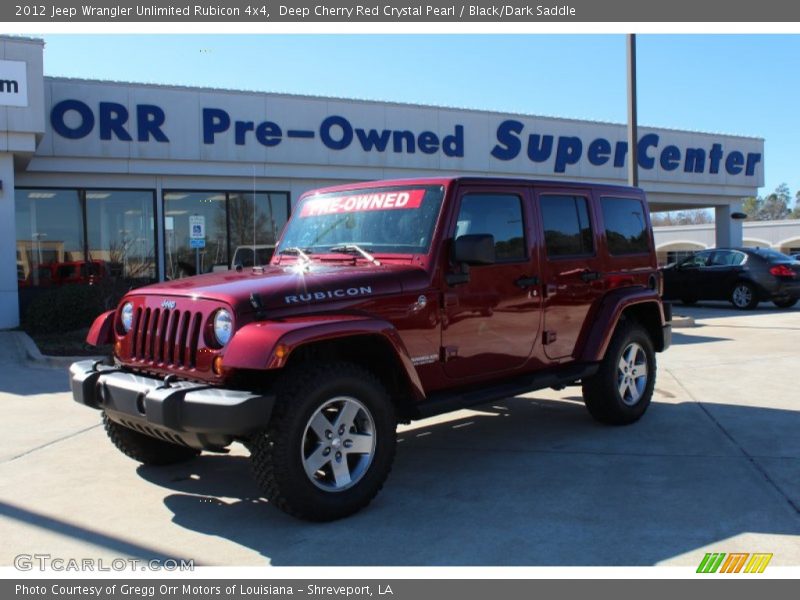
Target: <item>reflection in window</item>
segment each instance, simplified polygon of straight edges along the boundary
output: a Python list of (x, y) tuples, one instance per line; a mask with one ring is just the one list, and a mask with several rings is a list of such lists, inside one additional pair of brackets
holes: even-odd
[(90, 190), (86, 192), (86, 207), (88, 254), (91, 268), (104, 271), (111, 277), (145, 282), (156, 278), (155, 260), (155, 243), (153, 213), (153, 193), (149, 191), (114, 191)]
[(580, 196), (552, 195), (541, 195), (540, 200), (540, 205), (544, 229), (546, 249), (548, 256), (571, 256), (588, 255), (593, 253), (592, 231), (588, 211), (587, 199)]
[(603, 197), (601, 203), (609, 253), (613, 255), (619, 255), (645, 253), (649, 251), (648, 232), (645, 219), (644, 207), (641, 201), (635, 199)]
[(468, 234), (490, 234), (494, 236), (495, 244), (495, 254), (498, 261), (506, 260), (523, 259), (526, 255), (521, 206), (521, 202), (519, 196), (508, 194), (480, 194), (474, 193), (463, 196), (457, 223), (456, 237)]
[[(166, 276), (172, 279), (228, 268), (227, 246), (226, 208), (225, 204), (226, 196), (224, 192), (171, 192), (164, 195), (166, 269)], [(198, 217), (204, 228), (205, 237), (192, 241), (190, 234), (190, 217)]]
[[(167, 278), (174, 279), (201, 273), (228, 270), (235, 262), (249, 267), (255, 264), (266, 264), (271, 257), (277, 240), (288, 218), (289, 200), (287, 193), (254, 193), (209, 191), (205, 192), (172, 191), (164, 193), (165, 257)], [(199, 218), (203, 226), (204, 237), (193, 239), (190, 234), (190, 221), (192, 217)]]
[(230, 193), (228, 197), (228, 215), (229, 215), (232, 257), (231, 264), (240, 264), (244, 267), (267, 264), (271, 258), (275, 245), (288, 218), (288, 196), (284, 193)]
[(78, 267), (84, 259), (84, 233), (79, 194), (77, 190), (66, 190), (44, 189), (34, 190), (16, 189), (15, 202), (18, 284), (20, 288), (46, 286), (63, 282), (59, 278), (69, 270), (68, 266)]

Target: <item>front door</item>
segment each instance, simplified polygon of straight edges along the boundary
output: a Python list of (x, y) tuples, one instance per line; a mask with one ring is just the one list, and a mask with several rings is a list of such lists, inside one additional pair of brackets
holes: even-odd
[(541, 293), (537, 280), (535, 246), (525, 233), (530, 229), (526, 225), (530, 217), (528, 191), (524, 188), (496, 187), (466, 187), (459, 191), (457, 220), (451, 233), (452, 239), (468, 234), (492, 234), (495, 242), (496, 264), (469, 267), (469, 281), (446, 287), (444, 295), (444, 318), (442, 340), (446, 359), (444, 372), (450, 378), (469, 379), (512, 370), (521, 366), (530, 356), (539, 332)]

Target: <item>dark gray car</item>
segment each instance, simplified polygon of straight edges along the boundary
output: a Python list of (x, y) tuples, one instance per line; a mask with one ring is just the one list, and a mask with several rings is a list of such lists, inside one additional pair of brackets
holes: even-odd
[(663, 269), (665, 299), (675, 299), (689, 305), (701, 300), (728, 300), (739, 309), (753, 309), (762, 301), (770, 300), (781, 309), (794, 306), (800, 298), (800, 261), (774, 250), (759, 248), (722, 248), (699, 252), (676, 264), (669, 265)]

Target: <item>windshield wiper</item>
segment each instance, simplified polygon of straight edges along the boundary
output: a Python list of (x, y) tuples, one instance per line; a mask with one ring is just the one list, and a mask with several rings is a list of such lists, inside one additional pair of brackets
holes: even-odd
[(282, 248), (279, 252), (279, 254), (294, 254), (298, 256), (302, 261), (304, 265), (310, 264), (311, 260), (310, 256), (302, 249), (298, 247), (288, 247), (286, 248)]
[(334, 246), (329, 249), (331, 252), (348, 253), (356, 252), (364, 258), (377, 266), (381, 265), (380, 261), (357, 244), (350, 243), (348, 244), (343, 244), (338, 246)]

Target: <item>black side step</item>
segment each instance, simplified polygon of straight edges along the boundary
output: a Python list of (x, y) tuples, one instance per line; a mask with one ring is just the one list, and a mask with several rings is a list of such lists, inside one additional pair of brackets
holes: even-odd
[(577, 380), (594, 375), (599, 367), (599, 363), (584, 363), (571, 365), (557, 369), (551, 369), (544, 372), (523, 375), (497, 382), (455, 391), (435, 392), (417, 406), (419, 418), (424, 418), (517, 395), (550, 387), (567, 385)]

